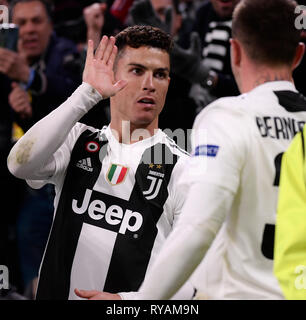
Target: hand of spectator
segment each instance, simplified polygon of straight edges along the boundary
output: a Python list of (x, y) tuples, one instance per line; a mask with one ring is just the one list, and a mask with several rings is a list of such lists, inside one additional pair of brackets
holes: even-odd
[(190, 36), (190, 49), (184, 49), (175, 44), (171, 53), (171, 71), (175, 74), (193, 83), (203, 83), (207, 78), (209, 74), (209, 69), (203, 65), (202, 61), (201, 44), (199, 36), (197, 32), (192, 32)]
[(104, 15), (107, 8), (107, 4), (105, 3), (95, 3), (91, 5), (84, 8), (83, 13), (84, 19), (86, 23), (87, 29), (87, 37), (88, 41), (89, 39), (93, 40), (95, 45), (94, 47), (96, 48), (98, 44), (101, 37), (102, 28), (103, 28), (105, 21)]
[(74, 291), (77, 296), (90, 300), (122, 300), (120, 296), (117, 294), (112, 294), (107, 292), (103, 292), (95, 290), (81, 290), (75, 289)]
[(103, 36), (101, 41), (95, 53), (94, 54), (93, 41), (89, 39), (86, 60), (83, 75), (83, 81), (89, 84), (97, 90), (101, 94), (104, 99), (108, 98), (114, 95), (121, 90), (127, 85), (127, 82), (123, 80), (115, 81), (113, 69), (113, 65), (116, 57), (118, 49), (115, 45), (115, 38), (113, 37), (108, 38), (107, 36)]
[(30, 69), (27, 63), (26, 59), (23, 55), (10, 50), (4, 48), (0, 48), (0, 72), (4, 73), (6, 75), (11, 79), (27, 83), (30, 73)]
[(150, 0), (135, 0), (131, 8), (130, 13), (134, 24), (141, 25), (148, 25), (159, 28), (166, 32), (170, 34), (172, 29), (172, 20), (173, 11), (172, 7), (168, 7), (165, 14), (166, 18), (165, 17), (165, 22), (162, 22), (156, 13), (152, 5)]
[(14, 111), (19, 114), (21, 118), (30, 118), (32, 115), (32, 107), (30, 101), (30, 99), (28, 93), (20, 87), (18, 83), (14, 82), (12, 84), (12, 90), (8, 97), (9, 103)]

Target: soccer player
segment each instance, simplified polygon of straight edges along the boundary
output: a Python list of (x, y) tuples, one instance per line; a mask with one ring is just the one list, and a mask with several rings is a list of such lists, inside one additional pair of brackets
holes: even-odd
[[(76, 299), (80, 297), (91, 299), (129, 299), (135, 295), (151, 263), (156, 256), (180, 213), (184, 198), (177, 185), (181, 164), (189, 156), (158, 128), (158, 116), (163, 108), (169, 83), (169, 54), (172, 44), (170, 36), (155, 27), (135, 26), (122, 31), (115, 37), (103, 37), (95, 53), (93, 49), (93, 41), (89, 41), (86, 63), (83, 74), (83, 83), (68, 100), (30, 129), (13, 148), (8, 158), (8, 169), (19, 178), (27, 179), (32, 187), (39, 187), (46, 183), (54, 183), (56, 188), (55, 215), (40, 271), (36, 299)], [(99, 101), (109, 97), (111, 105), (111, 124), (99, 130), (76, 122)], [(178, 294), (177, 299), (190, 299), (193, 293), (190, 283)]]
[(288, 147), (293, 137), (304, 126), (306, 119), (306, 99), (296, 91), (292, 78), (292, 72), (299, 63), (304, 53), (304, 46), (299, 43), (300, 31), (295, 28), (295, 2), (291, 0), (242, 0), (235, 9), (233, 17), (233, 38), (231, 42), (231, 60), (233, 72), (242, 94), (238, 97), (230, 97), (217, 100), (200, 113), (194, 123), (193, 155), (181, 178), (182, 184), (188, 194), (177, 226), (167, 240), (158, 258), (153, 265), (140, 290), (139, 299), (169, 299), (192, 273), (203, 259), (202, 263), (192, 278), (198, 290), (197, 298), (218, 299), (282, 299), (283, 295), (276, 279), (273, 274), (273, 247), (277, 202), (280, 163), (282, 154)]

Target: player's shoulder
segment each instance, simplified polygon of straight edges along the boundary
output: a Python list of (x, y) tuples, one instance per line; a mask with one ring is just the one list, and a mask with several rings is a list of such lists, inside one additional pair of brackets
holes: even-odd
[(100, 130), (82, 123), (78, 122), (73, 126), (68, 136), (68, 143), (72, 145), (74, 145), (76, 142), (85, 131), (88, 136), (98, 134)]
[(197, 116), (194, 123), (194, 128), (198, 127), (206, 119), (210, 119), (207, 121), (212, 121), (215, 119), (219, 122), (227, 122), (228, 119), (233, 119), (239, 121), (239, 119), (243, 118), (247, 116), (247, 103), (248, 97), (246, 94), (242, 94), (242, 95), (230, 97), (226, 97), (220, 98), (216, 100), (204, 108)]

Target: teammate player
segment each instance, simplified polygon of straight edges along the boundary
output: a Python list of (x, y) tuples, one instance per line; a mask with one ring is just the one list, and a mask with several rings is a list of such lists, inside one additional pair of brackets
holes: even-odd
[(304, 46), (299, 44), (300, 32), (294, 28), (296, 3), (290, 0), (242, 0), (235, 10), (233, 17), (233, 38), (231, 42), (231, 58), (233, 71), (241, 92), (242, 96), (219, 99), (209, 106), (198, 115), (194, 125), (193, 155), (182, 177), (182, 184), (189, 192), (176, 228), (168, 238), (158, 258), (153, 265), (140, 290), (139, 299), (169, 299), (192, 273), (202, 260), (203, 262), (193, 277), (198, 289), (198, 298), (219, 299), (282, 299), (283, 295), (276, 279), (273, 275), (273, 246), (277, 201), (279, 174), (281, 156), (294, 136), (302, 127), (306, 120), (306, 99), (296, 91), (292, 78), (292, 71), (298, 64), (304, 52)]
[[(169, 52), (173, 43), (168, 35), (156, 28), (134, 26), (124, 30), (115, 37), (103, 37), (97, 50), (93, 52), (93, 41), (89, 43), (82, 84), (68, 100), (30, 129), (11, 151), (8, 160), (8, 167), (13, 174), (29, 181), (32, 187), (39, 187), (46, 183), (54, 183), (56, 188), (55, 217), (40, 271), (37, 299), (76, 299), (80, 297), (96, 299), (128, 299), (135, 295), (151, 262), (156, 256), (180, 213), (184, 197), (176, 187), (182, 159), (188, 157), (158, 127), (158, 116), (163, 107), (169, 83)], [(99, 130), (76, 122), (100, 100), (109, 97), (111, 105), (111, 124)], [(191, 299), (193, 288), (188, 284), (176, 298)]]

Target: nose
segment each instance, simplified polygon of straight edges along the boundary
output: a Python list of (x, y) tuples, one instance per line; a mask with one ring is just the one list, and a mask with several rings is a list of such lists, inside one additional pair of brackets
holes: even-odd
[(144, 76), (143, 83), (143, 90), (151, 92), (153, 92), (155, 91), (155, 87), (153, 73), (151, 72), (146, 72)]
[(24, 25), (23, 24), (21, 28), (20, 26), (20, 30), (22, 27), (22, 32), (25, 33), (31, 33), (35, 31), (35, 26), (31, 21), (27, 21)]

